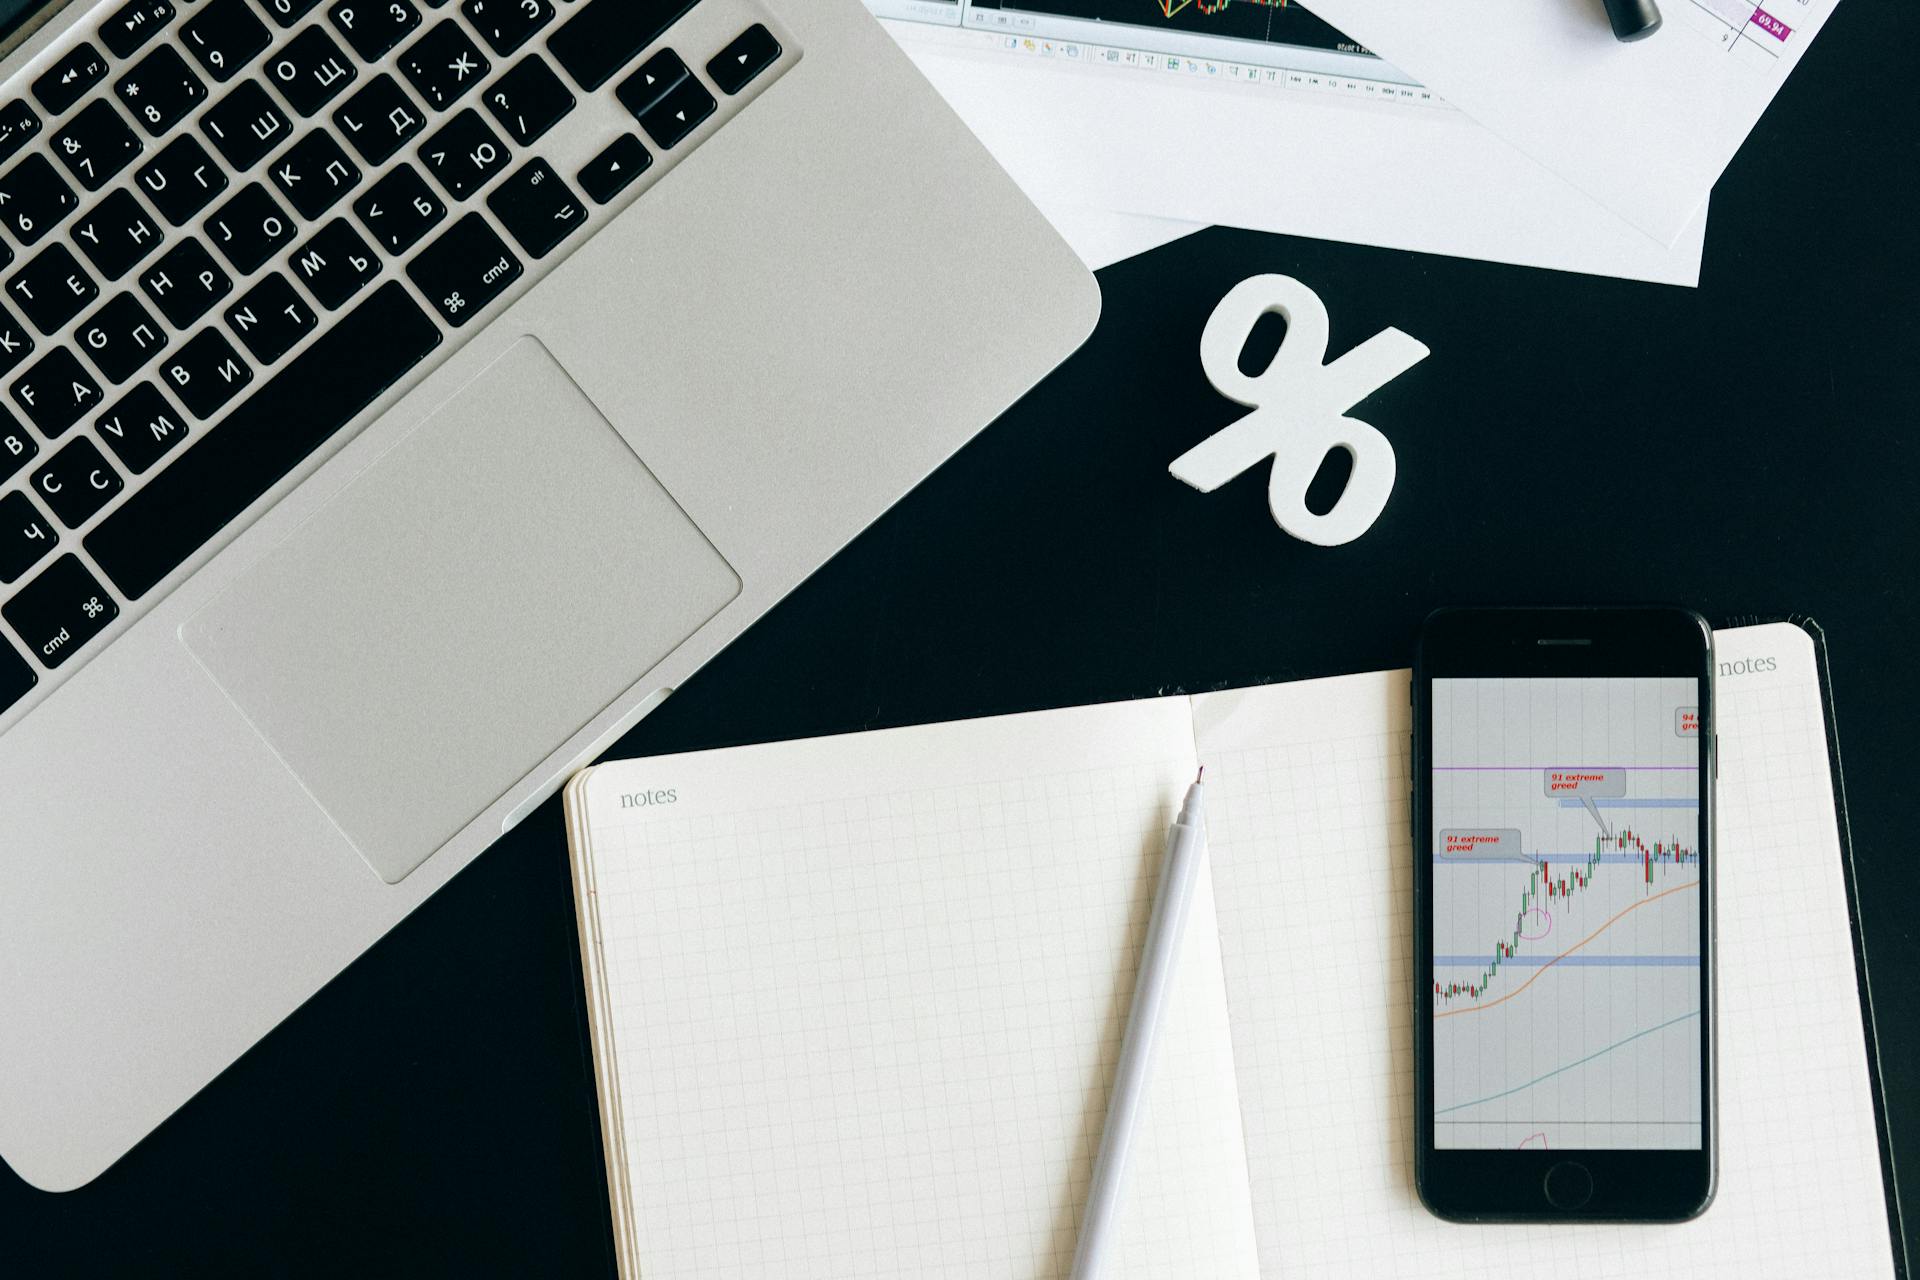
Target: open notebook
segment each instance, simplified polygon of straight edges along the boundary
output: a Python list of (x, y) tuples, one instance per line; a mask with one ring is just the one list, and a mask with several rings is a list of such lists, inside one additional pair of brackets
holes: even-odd
[(1431, 1218), (1412, 1192), (1407, 673), (1391, 672), (628, 761), (587, 770), (568, 789), (568, 815), (620, 1267), (627, 1277), (1065, 1277), (1170, 815), (1199, 762), (1207, 766), (1211, 882), (1200, 893), (1128, 1180), (1122, 1274), (1131, 1277), (1369, 1276), (1779, 1277), (1894, 1275), (1894, 1253), (1814, 644), (1800, 628), (1778, 624), (1719, 632), (1722, 757), (1718, 894), (1721, 1182), (1717, 1202), (1699, 1221), (1675, 1226), (1458, 1226)]

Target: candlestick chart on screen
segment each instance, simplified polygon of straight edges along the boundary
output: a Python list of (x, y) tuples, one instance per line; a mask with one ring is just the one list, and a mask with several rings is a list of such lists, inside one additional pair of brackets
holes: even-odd
[(1690, 679), (1481, 679), (1435, 680), (1431, 932), (1435, 1139), (1442, 1146), (1697, 1147), (1700, 1135), (1702, 974), (1697, 695)]

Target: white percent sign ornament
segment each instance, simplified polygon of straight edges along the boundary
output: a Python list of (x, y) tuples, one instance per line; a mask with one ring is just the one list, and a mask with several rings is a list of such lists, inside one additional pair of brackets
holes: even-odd
[[(1395, 484), (1396, 462), (1392, 444), (1375, 427), (1346, 415), (1346, 411), (1429, 355), (1427, 346), (1396, 328), (1385, 329), (1331, 363), (1324, 363), (1329, 337), (1328, 313), (1317, 293), (1295, 278), (1269, 273), (1240, 282), (1218, 304), (1204, 328), (1200, 346), (1202, 364), (1210, 382), (1223, 396), (1255, 410), (1178, 457), (1168, 468), (1174, 477), (1202, 492), (1211, 492), (1271, 456), (1269, 507), (1278, 526), (1298, 539), (1323, 546), (1338, 546), (1362, 536), (1381, 514)], [(1352, 473), (1337, 503), (1323, 515), (1306, 506), (1307, 489), (1331, 449), (1344, 446), (1353, 458)], [(1268, 368), (1253, 376), (1240, 371), (1239, 356), (1260, 317), (1278, 312), (1288, 324), (1284, 341)]]

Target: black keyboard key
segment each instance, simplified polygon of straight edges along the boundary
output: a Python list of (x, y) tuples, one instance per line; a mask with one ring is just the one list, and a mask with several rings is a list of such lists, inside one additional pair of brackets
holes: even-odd
[(31, 154), (0, 180), (0, 219), (21, 243), (30, 246), (39, 240), (78, 205), (77, 198), (44, 155)]
[(312, 237), (292, 256), (292, 267), (302, 283), (327, 310), (337, 310), (380, 273), (380, 264), (372, 249), (344, 219), (336, 218)]
[(36, 428), (48, 439), (56, 438), (102, 402), (102, 390), (69, 349), (56, 346), (12, 383), (12, 394)]
[(457, 327), (464, 325), (522, 275), (523, 267), (479, 213), (468, 213), (407, 265), (409, 277), (449, 323)]
[(305, 29), (268, 59), (265, 68), (268, 79), (300, 116), (311, 116), (338, 95), (358, 75), (354, 67), (324, 30), (316, 26)]
[(152, 382), (140, 382), (95, 422), (100, 436), (128, 470), (135, 475), (143, 474), (184, 439), (188, 433), (184, 418), (161, 394)]
[(41, 120), (24, 99), (15, 99), (0, 108), (0, 163), (7, 161), (41, 131)]
[(43, 573), (0, 609), (0, 613), (28, 648), (49, 670), (58, 668), (119, 615), (117, 605), (75, 556), (68, 554), (54, 561)]
[(668, 149), (682, 141), (715, 110), (716, 102), (698, 80), (689, 75), (682, 79), (653, 105), (638, 117), (640, 125), (659, 148)]
[(115, 83), (115, 93), (124, 109), (129, 112), (149, 135), (157, 137), (183, 118), (209, 96), (204, 83), (193, 73), (177, 50), (170, 46), (160, 46)]
[(539, 30), (552, 21), (555, 12), (548, 0), (462, 0), (461, 11), (478, 30), (496, 54), (504, 56), (516, 51)]
[(319, 0), (257, 0), (282, 29), (290, 27), (314, 8)]
[(353, 206), (357, 216), (373, 237), (391, 254), (397, 255), (411, 248), (428, 231), (446, 216), (447, 208), (410, 165), (402, 164), (377, 181)]
[(756, 23), (738, 36), (707, 63), (708, 76), (729, 96), (737, 94), (780, 56), (781, 48), (776, 39), (764, 25)]
[(54, 153), (87, 191), (97, 190), (125, 167), (144, 148), (139, 138), (106, 100), (95, 100), (69, 119), (50, 139)]
[(50, 115), (61, 115), (76, 103), (105, 76), (109, 65), (106, 60), (90, 43), (82, 43), (63, 55), (33, 82), (32, 93)]
[(115, 281), (161, 244), (162, 233), (135, 198), (124, 188), (111, 193), (74, 223), (73, 237), (104, 279)]
[(155, 324), (152, 316), (133, 294), (122, 292), (98, 309), (75, 333), (76, 342), (111, 384), (123, 383), (141, 368), (149, 358), (163, 349), (168, 341), (165, 332)]
[(400, 56), (398, 66), (431, 108), (443, 109), (479, 82), (491, 70), (491, 65), (459, 25), (447, 19), (431, 29)]
[(456, 115), (419, 148), (420, 158), (427, 169), (455, 200), (463, 199), (481, 187), (504, 167), (509, 158), (508, 149), (474, 109), (468, 107)]
[(340, 0), (328, 9), (329, 19), (362, 60), (370, 63), (378, 60), (421, 24), (420, 14), (408, 0)]
[(202, 117), (200, 125), (231, 166), (238, 170), (248, 169), (291, 132), (290, 121), (258, 82), (250, 80), (241, 83)]
[(253, 380), (252, 370), (218, 330), (208, 328), (193, 337), (160, 367), (162, 381), (169, 387), (191, 414), (203, 420), (218, 412)]
[(184, 22), (181, 29), (182, 42), (215, 80), (224, 82), (240, 71), (252, 58), (267, 47), (271, 39), (268, 30), (244, 0), (208, 0), (197, 13)]
[(170, 225), (178, 227), (189, 221), (229, 185), (229, 179), (196, 138), (184, 134), (176, 138), (151, 160), (136, 171), (136, 183)]
[(240, 274), (249, 274), (292, 239), (295, 225), (273, 200), (263, 185), (257, 182), (248, 185), (211, 215), (206, 224), (207, 235)]
[(174, 6), (167, 0), (129, 0), (104, 21), (100, 30), (101, 39), (113, 55), (124, 60), (160, 31), (175, 15)]
[(0, 408), (0, 483), (8, 480), (38, 454), (38, 447), (29, 432), (4, 410)]
[(570, 75), (587, 90), (596, 90), (652, 43), (695, 4), (697, 0), (590, 0), (579, 6), (548, 41), (548, 49)]
[(310, 306), (300, 297), (283, 275), (275, 272), (264, 277), (243, 297), (224, 312), (227, 324), (262, 364), (271, 363), (281, 357), (317, 326), (317, 318)]
[(172, 248), (140, 276), (141, 288), (174, 327), (183, 329), (193, 324), (232, 289), (232, 281), (199, 240), (190, 237)]
[(37, 673), (4, 642), (0, 640), (0, 715), (21, 699), (38, 683)]
[(488, 199), (488, 206), (530, 257), (542, 258), (586, 220), (586, 207), (567, 187), (544, 159), (534, 159), (501, 184)]
[(528, 55), (485, 91), (484, 99), (489, 111), (518, 145), (527, 146), (546, 132), (575, 106), (575, 99), (545, 61), (536, 55)]
[(98, 295), (97, 286), (64, 244), (56, 243), (41, 252), (7, 282), (6, 291), (18, 303), (30, 322), (43, 333), (50, 333), (68, 323)]
[(635, 134), (623, 134), (580, 170), (578, 177), (581, 186), (594, 201), (601, 204), (608, 203), (651, 166), (652, 157)]
[(683, 60), (671, 48), (658, 51), (616, 87), (616, 99), (637, 118), (654, 106), (670, 91), (691, 74)]
[[(10, 373), (33, 351), (35, 344), (29, 332), (4, 310), (0, 308), (0, 377)], [(0, 450), (0, 480), (5, 480), (7, 470), (5, 453)], [(0, 426), (8, 425), (4, 410), (0, 410)], [(4, 432), (0, 432), (0, 446), (4, 445)]]
[[(59, 536), (24, 493), (14, 492), (0, 497), (0, 583), (14, 583), (53, 549)], [(5, 675), (0, 671), (0, 706), (5, 704)], [(0, 647), (0, 668), (11, 656), (11, 651)]]
[(381, 165), (424, 128), (425, 117), (390, 74), (381, 73), (331, 114), (335, 124), (368, 164)]
[(275, 184), (304, 220), (314, 220), (318, 218), (360, 181), (361, 173), (326, 129), (315, 129), (271, 163), (270, 173)]
[(78, 528), (100, 510), (125, 487), (124, 482), (91, 439), (83, 434), (61, 449), (33, 474), (32, 486), (58, 518), (69, 528)]
[(103, 521), (84, 541), (87, 549), (115, 584), (132, 599), (143, 596), (440, 345), (442, 333), (398, 281), (387, 281), (350, 312), (335, 318), (308, 348)]

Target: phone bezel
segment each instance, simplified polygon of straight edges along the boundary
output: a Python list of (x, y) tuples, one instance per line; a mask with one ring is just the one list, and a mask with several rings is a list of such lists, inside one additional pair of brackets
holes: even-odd
[[(1413, 966), (1415, 1073), (1415, 1180), (1418, 1193), (1431, 1212), (1454, 1221), (1680, 1221), (1702, 1213), (1714, 1193), (1716, 1159), (1713, 940), (1715, 722), (1711, 630), (1698, 614), (1683, 608), (1465, 608), (1431, 614), (1422, 628), (1412, 676), (1411, 829), (1414, 858)], [(1693, 676), (1699, 680), (1700, 851), (1702, 1145), (1699, 1151), (1438, 1149), (1434, 1144), (1431, 899), (1431, 681), (1437, 677)], [(1547, 1174), (1570, 1162), (1591, 1174), (1592, 1197), (1577, 1209), (1554, 1205), (1546, 1195)]]

